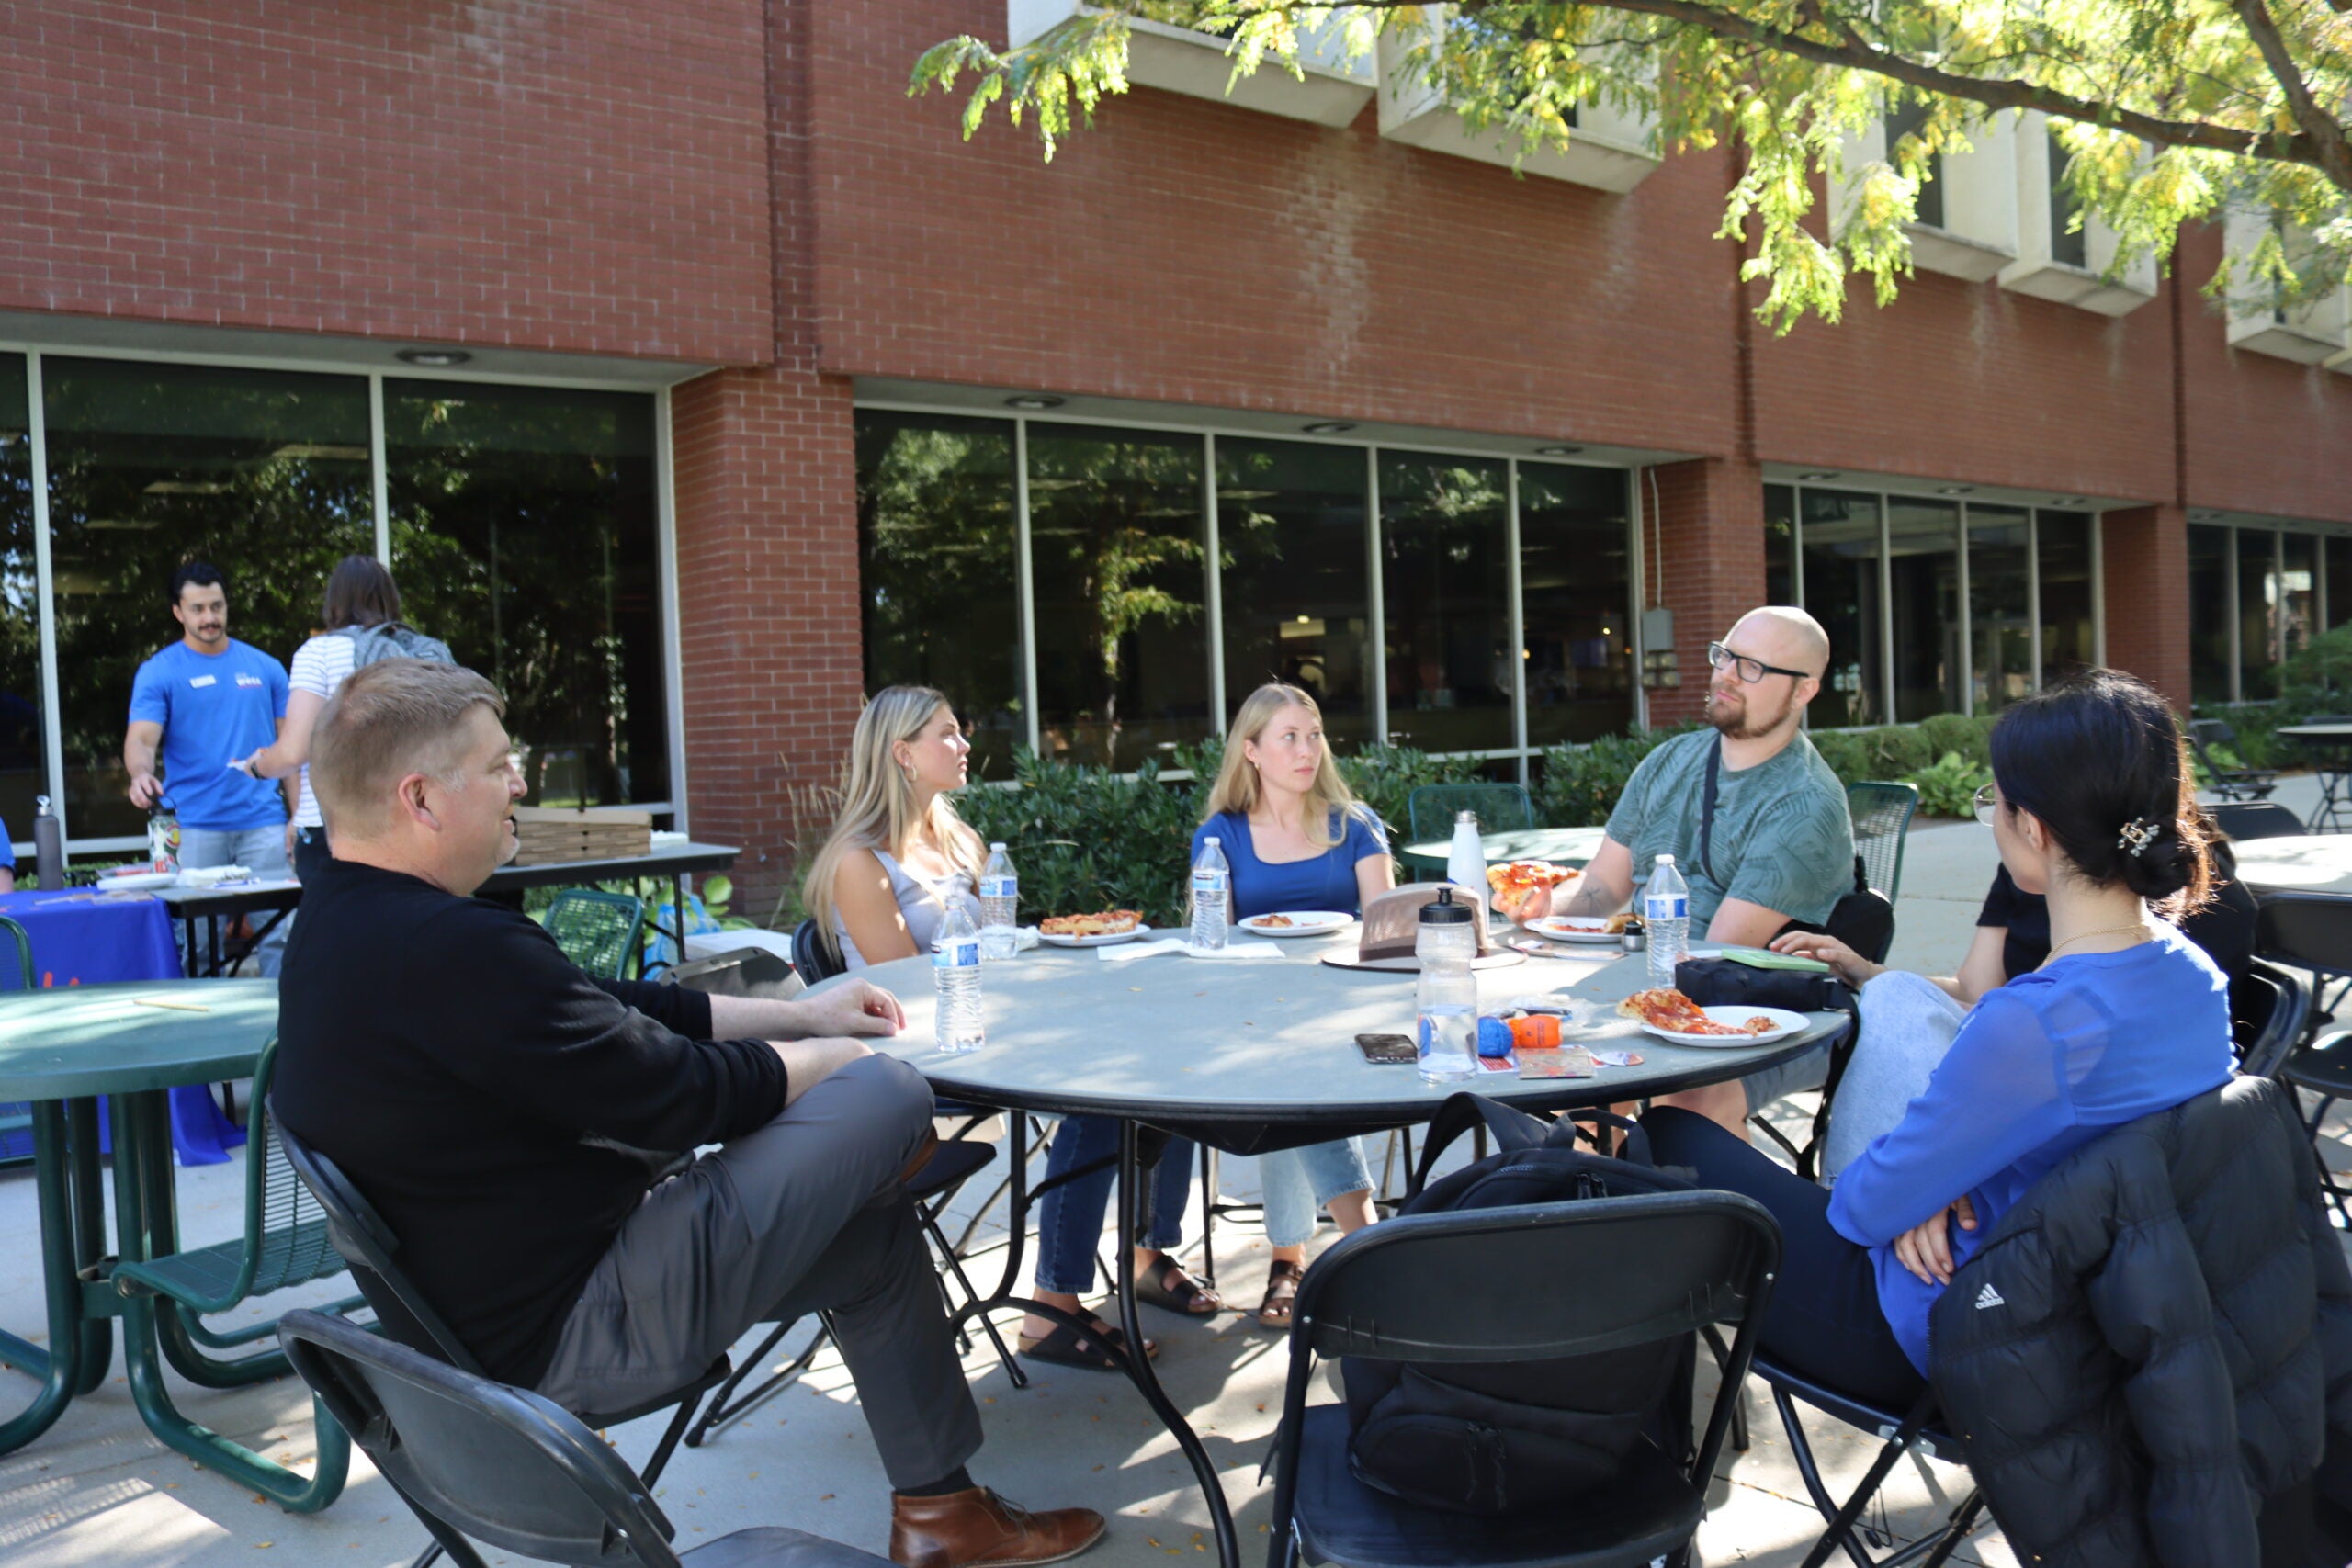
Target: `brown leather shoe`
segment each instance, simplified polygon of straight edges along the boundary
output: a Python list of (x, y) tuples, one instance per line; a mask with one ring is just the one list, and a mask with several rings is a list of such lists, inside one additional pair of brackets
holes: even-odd
[(944, 1495), (910, 1497), (893, 1494), (889, 1557), (902, 1568), (964, 1568), (971, 1564), (1020, 1565), (1051, 1563), (1077, 1555), (1093, 1546), (1104, 1534), (1105, 1523), (1100, 1513), (1080, 1507), (1031, 1513), (1010, 1504), (988, 1488), (977, 1487)]

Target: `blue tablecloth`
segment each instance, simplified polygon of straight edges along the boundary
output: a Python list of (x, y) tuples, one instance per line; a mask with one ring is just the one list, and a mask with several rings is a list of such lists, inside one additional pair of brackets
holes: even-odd
[[(173, 924), (164, 903), (144, 896), (32, 891), (0, 895), (0, 913), (23, 926), (30, 938), (36, 985), (43, 988), (112, 982), (181, 978), (183, 971)], [(228, 1149), (244, 1143), (245, 1133), (222, 1115), (207, 1088), (193, 1086), (170, 1090), (174, 1143), (183, 1165), (225, 1163)], [(19, 1132), (0, 1130), (0, 1158), (29, 1153), (28, 1138)], [(0, 946), (0, 989), (17, 989), (20, 982), (13, 953)], [(101, 1122), (102, 1147), (107, 1141), (106, 1122)]]

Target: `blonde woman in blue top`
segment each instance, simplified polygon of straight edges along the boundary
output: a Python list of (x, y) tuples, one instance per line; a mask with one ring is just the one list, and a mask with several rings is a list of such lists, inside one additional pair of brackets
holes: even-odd
[[(1991, 735), (1994, 837), (2018, 889), (2047, 896), (2049, 956), (1978, 999), (1928, 1083), (1892, 1131), (1873, 1140), (1827, 1191), (1780, 1166), (1707, 1119), (1680, 1110), (1655, 1109), (1645, 1119), (1659, 1164), (1695, 1168), (1703, 1185), (1743, 1192), (1770, 1208), (1783, 1233), (1783, 1269), (1759, 1328), (1762, 1348), (1823, 1383), (1866, 1401), (1902, 1409), (1917, 1396), (1930, 1370), (1929, 1314), (1934, 1302), (1998, 1221), (2042, 1175), (2102, 1133), (2177, 1105), (2228, 1081), (2233, 1065), (2226, 977), (2171, 921), (2210, 897), (2210, 852), (2175, 715), (2156, 693), (2129, 674), (2099, 670), (2007, 708)], [(1792, 932), (1773, 943), (1778, 950), (1839, 956), (1833, 943)]]
[[(1247, 697), (1229, 729), (1222, 764), (1191, 852), (1196, 861), (1206, 837), (1216, 836), (1231, 871), (1228, 917), (1236, 920), (1281, 910), (1326, 910), (1353, 914), (1396, 884), (1387, 842), (1375, 815), (1356, 801), (1334, 765), (1315, 699), (1296, 686), (1270, 682)], [(1266, 1227), (1273, 1257), (1258, 1321), (1267, 1327), (1287, 1328), (1318, 1205), (1329, 1210), (1343, 1234), (1373, 1223), (1372, 1178), (1356, 1139), (1347, 1138), (1259, 1156)]]

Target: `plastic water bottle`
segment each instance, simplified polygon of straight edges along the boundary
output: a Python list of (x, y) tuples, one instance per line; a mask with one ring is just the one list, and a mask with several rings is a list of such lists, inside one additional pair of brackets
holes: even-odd
[(1476, 950), (1476, 928), (1471, 906), (1453, 899), (1453, 889), (1445, 887), (1419, 911), (1416, 947), (1419, 968), (1416, 995), (1419, 1069), (1423, 1081), (1434, 1084), (1462, 1082), (1474, 1077), (1478, 1001), (1476, 976), (1472, 966)]
[(1460, 888), (1464, 899), (1484, 908), (1487, 903), (1488, 885), (1486, 873), (1487, 862), (1478, 821), (1473, 811), (1464, 809), (1457, 813), (1447, 864), (1447, 879)]
[(988, 962), (1012, 959), (1017, 951), (1016, 919), (1019, 880), (1002, 842), (991, 842), (989, 856), (978, 884), (982, 916), (980, 938), (982, 958)]
[(1689, 902), (1687, 885), (1676, 866), (1672, 854), (1659, 854), (1641, 900), (1641, 914), (1647, 936), (1648, 968), (1652, 987), (1668, 987), (1674, 986), (1676, 968), (1688, 954)]
[(1217, 837), (1205, 838), (1203, 849), (1193, 866), (1191, 878), (1193, 911), (1190, 939), (1192, 946), (1207, 949), (1223, 949), (1227, 940), (1227, 898), (1230, 873)]
[(944, 1055), (976, 1050), (985, 1043), (982, 1006), (980, 938), (961, 901), (953, 903), (931, 950), (936, 994), (935, 1044)]

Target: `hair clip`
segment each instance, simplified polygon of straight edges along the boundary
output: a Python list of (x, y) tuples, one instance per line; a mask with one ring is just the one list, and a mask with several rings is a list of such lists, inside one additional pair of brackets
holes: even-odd
[(2136, 818), (2124, 825), (2116, 845), (2120, 849), (2125, 849), (2133, 858), (2138, 858), (2157, 835), (2162, 825), (2154, 818)]

